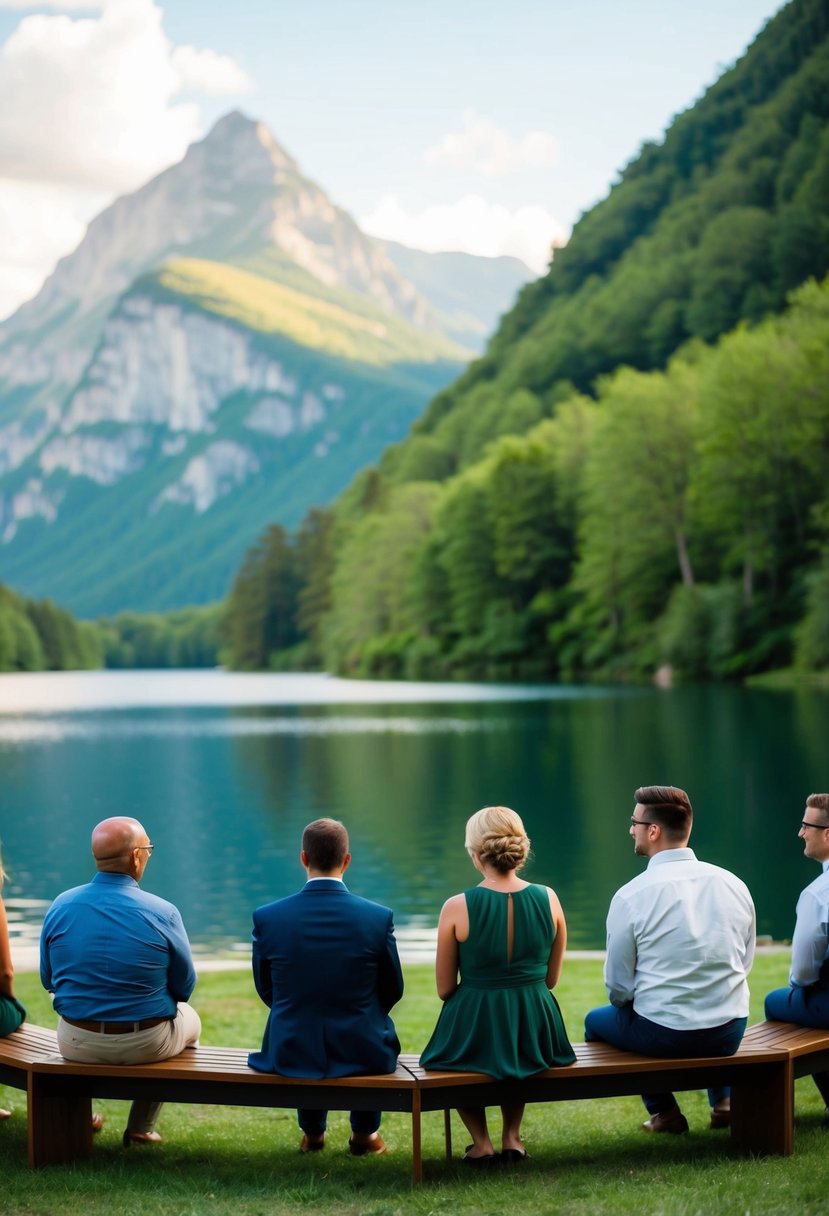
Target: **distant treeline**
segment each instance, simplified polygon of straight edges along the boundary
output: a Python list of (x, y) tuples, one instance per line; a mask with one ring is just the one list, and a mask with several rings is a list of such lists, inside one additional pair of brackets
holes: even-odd
[(204, 607), (190, 607), (163, 614), (143, 614), (126, 612), (99, 621), (97, 625), (105, 667), (141, 669), (164, 668), (196, 668), (215, 667), (219, 661), (223, 605), (217, 604)]
[(401, 480), (393, 462), (362, 474), (332, 511), (313, 511), (295, 537), (272, 526), (248, 554), (228, 600), (225, 633), (229, 663), (241, 668), (321, 665), (347, 675), (414, 678), (643, 678), (666, 662), (685, 679), (735, 677), (795, 662), (808, 669), (829, 666), (829, 284), (809, 283), (795, 293), (790, 311), (749, 329), (743, 324), (713, 347), (691, 342), (661, 371), (620, 370), (599, 382), (596, 399), (573, 392), (526, 434), (502, 436), (450, 479)]
[(221, 604), (198, 608), (188, 608), (167, 614), (149, 615), (127, 613), (97, 622), (80, 621), (48, 599), (37, 601), (25, 598), (0, 583), (0, 672), (25, 671), (129, 668), (211, 667), (219, 663), (220, 629), (224, 610)]
[(35, 671), (97, 668), (103, 663), (99, 633), (95, 625), (75, 620), (71, 615), (48, 599), (37, 601), (23, 597), (0, 584), (0, 671)]

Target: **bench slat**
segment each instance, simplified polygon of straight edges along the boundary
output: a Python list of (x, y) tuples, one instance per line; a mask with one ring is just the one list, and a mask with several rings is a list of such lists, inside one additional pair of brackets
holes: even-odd
[[(737, 1062), (741, 1067), (751, 1064), (787, 1060), (788, 1054), (786, 1046), (774, 1041), (767, 1044), (744, 1043), (735, 1055), (730, 1057), (712, 1056), (687, 1059), (649, 1057), (619, 1050), (605, 1043), (596, 1042), (573, 1045), (577, 1059), (575, 1064), (548, 1069), (534, 1076), (532, 1081), (571, 1081), (575, 1076), (584, 1077), (647, 1075), (656, 1072), (676, 1072), (679, 1066), (685, 1071), (709, 1072), (722, 1069), (725, 1064)], [(481, 1073), (443, 1070), (427, 1070), (421, 1067), (417, 1057), (400, 1057), (414, 1073), (421, 1088), (426, 1089), (463, 1085), (493, 1084), (493, 1078)]]

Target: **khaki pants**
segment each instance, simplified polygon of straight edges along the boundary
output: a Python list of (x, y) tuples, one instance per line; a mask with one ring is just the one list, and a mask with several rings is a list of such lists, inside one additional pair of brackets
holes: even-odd
[[(200, 1018), (194, 1009), (186, 1003), (178, 1003), (176, 1017), (144, 1030), (113, 1035), (82, 1029), (60, 1018), (57, 1029), (58, 1049), (64, 1058), (75, 1062), (125, 1065), (149, 1063), (167, 1059), (196, 1044), (201, 1032)], [(126, 1130), (138, 1132), (152, 1132), (163, 1104), (149, 1101), (133, 1101)]]

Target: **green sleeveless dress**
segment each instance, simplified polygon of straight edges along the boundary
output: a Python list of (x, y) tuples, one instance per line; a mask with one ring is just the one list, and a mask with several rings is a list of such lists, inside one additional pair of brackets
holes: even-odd
[[(459, 945), (460, 985), (444, 1003), (438, 1022), (419, 1062), (427, 1069), (483, 1072), (499, 1080), (520, 1079), (556, 1065), (568, 1065), (575, 1060), (558, 1004), (546, 984), (547, 965), (555, 934), (547, 892), (543, 886), (530, 885), (511, 895), (478, 886), (465, 892), (470, 924), (469, 938)], [(513, 899), (513, 959), (507, 961), (508, 900)]]
[(0, 1037), (4, 1037), (10, 1034), (20, 1026), (25, 1019), (26, 1011), (23, 1005), (14, 997), (0, 996)]

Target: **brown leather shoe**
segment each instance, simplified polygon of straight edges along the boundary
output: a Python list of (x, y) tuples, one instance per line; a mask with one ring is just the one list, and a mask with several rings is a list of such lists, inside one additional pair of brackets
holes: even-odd
[(325, 1138), (324, 1133), (317, 1135), (311, 1135), (304, 1133), (300, 1144), (299, 1151), (304, 1154), (322, 1151), (325, 1146)]
[(350, 1137), (348, 1142), (349, 1150), (352, 1156), (379, 1155), (387, 1152), (387, 1146), (378, 1133), (373, 1133), (367, 1136), (357, 1134)]
[(728, 1129), (731, 1125), (731, 1111), (730, 1104), (726, 1107), (720, 1107), (716, 1106), (711, 1109), (710, 1116), (710, 1125), (711, 1129)]
[(642, 1130), (649, 1133), (660, 1133), (683, 1134), (688, 1132), (688, 1122), (677, 1106), (670, 1111), (654, 1115), (648, 1120), (642, 1124)]
[(132, 1146), (145, 1146), (160, 1143), (163, 1137), (158, 1133), (154, 1131), (148, 1132), (140, 1132), (127, 1129), (123, 1134), (123, 1145), (126, 1149)]
[(0, 1120), (4, 1120), (11, 1117), (12, 1112), (8, 1110), (0, 1108)]
[(93, 1134), (99, 1133), (103, 1128), (105, 1120), (103, 1114), (99, 1113), (93, 1113), (91, 1117), (91, 1125)]

